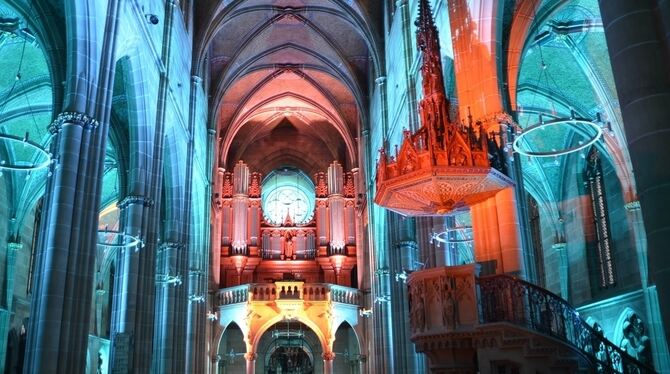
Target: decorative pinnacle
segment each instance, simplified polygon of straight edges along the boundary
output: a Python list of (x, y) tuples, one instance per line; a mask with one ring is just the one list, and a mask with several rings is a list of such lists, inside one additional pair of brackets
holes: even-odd
[(430, 5), (429, 0), (419, 0), (419, 18), (415, 21), (415, 25), (419, 28), (418, 32), (424, 31), (433, 31), (437, 34), (437, 30), (435, 26)]
[(423, 59), (421, 69), (424, 82), (424, 96), (428, 96), (437, 93), (445, 94), (443, 79), (441, 57), (438, 32), (434, 22), (430, 5), (429, 0), (419, 0), (419, 16), (415, 22), (417, 29), (416, 35), (418, 48), (421, 50)]

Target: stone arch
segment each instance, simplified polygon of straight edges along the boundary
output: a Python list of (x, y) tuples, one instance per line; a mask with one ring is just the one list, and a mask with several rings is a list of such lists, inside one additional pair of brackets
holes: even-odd
[(215, 364), (218, 372), (225, 372), (230, 373), (245, 372), (246, 368), (246, 361), (243, 355), (246, 353), (244, 337), (244, 332), (240, 326), (235, 322), (231, 322), (222, 330), (217, 346), (217, 354)]
[(649, 337), (649, 333), (645, 328), (645, 322), (641, 319), (641, 314), (630, 307), (626, 307), (619, 315), (612, 334), (612, 342), (632, 356), (640, 361), (649, 365), (653, 365), (652, 351), (651, 346), (651, 340)]
[[(318, 326), (308, 318), (299, 316), (295, 318), (297, 321), (302, 323), (310, 329), (318, 338), (321, 345), (322, 352), (327, 352), (331, 351), (331, 347), (327, 338)], [(255, 354), (255, 350), (262, 336), (273, 326), (285, 319), (284, 315), (279, 314), (265, 322), (255, 333), (251, 342), (251, 346)]]
[(362, 359), (361, 350), (361, 343), (358, 335), (353, 326), (346, 321), (343, 321), (337, 328), (335, 334), (335, 339), (333, 345), (333, 352), (336, 354), (333, 362), (333, 372), (337, 373), (344, 372), (355, 374), (360, 372), (360, 363)]
[[(322, 372), (323, 368), (322, 356), (323, 352), (319, 338), (315, 332), (303, 323), (299, 322), (290, 322), (286, 319), (270, 326), (261, 337), (255, 350), (257, 355), (256, 364), (256, 373), (267, 373), (272, 367), (272, 358), (277, 356), (277, 352), (282, 350), (285, 346), (289, 346), (293, 345), (294, 355), (301, 350), (309, 359), (314, 373)], [(275, 331), (282, 331), (282, 329), (289, 327), (294, 324), (297, 325), (297, 330), (304, 332), (301, 337), (298, 336), (291, 338), (285, 336), (275, 335)]]

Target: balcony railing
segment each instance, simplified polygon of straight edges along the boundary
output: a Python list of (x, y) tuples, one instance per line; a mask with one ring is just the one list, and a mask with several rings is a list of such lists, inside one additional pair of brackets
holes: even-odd
[(249, 294), (249, 285), (241, 285), (239, 286), (231, 287), (219, 290), (217, 294), (217, 302), (219, 306), (221, 306), (247, 302)]
[(480, 320), (481, 324), (505, 322), (525, 327), (529, 329), (558, 339), (577, 349), (592, 362), (597, 373), (631, 373), (636, 374), (655, 373), (655, 371), (631, 356), (603, 336), (602, 332), (596, 330), (590, 326), (581, 318), (576, 310), (560, 297), (542, 288), (527, 282), (505, 275), (486, 276), (476, 279), (479, 287)]
[(343, 286), (325, 283), (306, 283), (299, 281), (278, 281), (274, 283), (258, 283), (248, 284), (221, 289), (217, 292), (217, 301), (219, 306), (223, 306), (241, 303), (260, 301), (267, 301), (298, 300), (314, 302), (317, 301), (329, 301), (340, 303), (354, 305), (358, 305), (359, 301), (359, 293), (358, 289)]

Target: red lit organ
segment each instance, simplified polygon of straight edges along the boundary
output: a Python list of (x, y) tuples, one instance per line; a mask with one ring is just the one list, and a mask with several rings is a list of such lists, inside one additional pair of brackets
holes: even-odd
[(230, 173), (220, 168), (213, 195), (214, 212), (212, 233), (220, 238), (221, 247), (213, 251), (212, 267), (213, 279), (221, 287), (228, 287), (243, 283), (264, 282), (285, 279), (289, 277), (314, 282), (334, 283), (346, 286), (356, 286), (356, 207), (355, 201), (356, 191), (354, 173), (345, 172), (341, 164), (333, 162), (326, 171), (317, 173), (311, 178), (301, 171), (293, 168), (281, 168), (273, 171), (266, 176), (251, 171), (243, 161), (239, 161)]

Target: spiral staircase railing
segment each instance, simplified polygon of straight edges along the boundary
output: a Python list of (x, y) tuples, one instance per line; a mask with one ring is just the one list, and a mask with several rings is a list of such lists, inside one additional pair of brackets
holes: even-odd
[(604, 337), (602, 333), (589, 326), (579, 315), (577, 311), (567, 302), (558, 296), (540, 287), (516, 278), (505, 275), (496, 275), (477, 278), (479, 288), (480, 308), (480, 320), (482, 324), (487, 323), (506, 322), (525, 327), (542, 334), (548, 335), (564, 342), (580, 351), (584, 356), (592, 362), (596, 373), (615, 373), (634, 374), (657, 373), (652, 369), (633, 357)]

